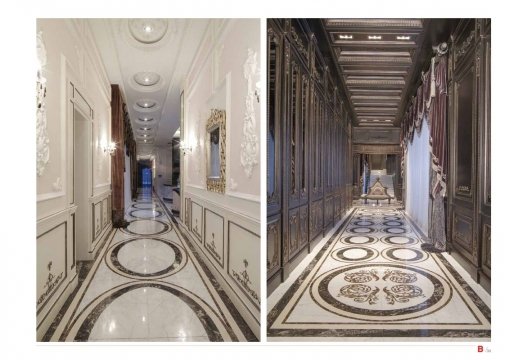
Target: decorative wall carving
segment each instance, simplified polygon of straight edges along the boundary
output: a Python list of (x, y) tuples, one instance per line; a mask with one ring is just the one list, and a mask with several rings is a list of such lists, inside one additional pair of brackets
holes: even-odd
[(257, 53), (251, 49), (248, 49), (248, 56), (246, 61), (244, 64), (244, 77), (247, 81), (246, 109), (244, 117), (243, 133), (243, 137), (241, 145), (241, 164), (247, 177), (251, 179), (253, 167), (258, 164), (258, 138), (256, 132), (255, 102), (256, 96), (256, 84), (257, 62)]
[(456, 51), (455, 54), (455, 62), (457, 62), (468, 50), (472, 42), (475, 38), (475, 32), (476, 31), (472, 30), (467, 38), (458, 46)]
[(39, 64), (39, 68), (37, 72), (37, 84), (36, 82), (37, 95), (36, 99), (37, 103), (36, 126), (37, 150), (37, 175), (42, 176), (44, 172), (45, 168), (49, 161), (50, 156), (49, 139), (47, 131), (46, 105), (45, 101), (46, 93), (46, 79), (43, 75), (43, 71), (47, 61), (47, 57), (45, 45), (42, 36), (42, 32), (37, 33), (37, 53)]
[(57, 191), (61, 191), (63, 187), (62, 182), (60, 177), (57, 177), (56, 181), (52, 184), (53, 190)]
[(240, 272), (240, 273), (232, 269), (232, 275), (240, 284), (249, 295), (259, 304), (261, 303), (260, 298), (255, 290), (251, 288), (251, 283), (250, 276), (248, 271), (248, 267), (249, 263), (245, 258), (244, 260), (244, 265), (245, 269)]
[(230, 178), (230, 189), (234, 191), (237, 190), (238, 186), (238, 182), (237, 184), (236, 181), (232, 178)]

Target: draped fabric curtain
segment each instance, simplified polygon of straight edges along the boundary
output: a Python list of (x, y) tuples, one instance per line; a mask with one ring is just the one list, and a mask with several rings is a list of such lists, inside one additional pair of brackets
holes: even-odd
[(407, 146), (407, 150), (405, 154), (406, 160), (406, 172), (407, 176), (406, 181), (406, 212), (414, 221), (425, 235), (428, 235), (428, 216), (429, 194), (430, 161), (429, 144), (429, 128), (426, 122), (423, 122), (420, 132), (415, 134), (411, 143)]
[[(412, 176), (413, 166), (408, 166), (410, 161), (408, 147), (412, 146), (415, 131), (419, 137), (422, 127), (423, 119), (427, 119), (427, 126), (429, 123), (429, 150), (432, 156), (432, 161), (431, 165), (432, 171), (431, 187), (425, 195), (431, 195), (432, 201), (432, 221), (429, 228), (430, 250), (445, 251), (446, 236), (445, 231), (445, 222), (444, 199), (446, 191), (447, 147), (446, 121), (447, 99), (447, 55), (433, 57), (429, 71), (422, 75), (422, 84), (418, 89), (414, 98), (402, 119), (401, 144), (403, 149), (402, 168), (407, 170), (407, 176)], [(412, 183), (407, 177), (407, 185)]]

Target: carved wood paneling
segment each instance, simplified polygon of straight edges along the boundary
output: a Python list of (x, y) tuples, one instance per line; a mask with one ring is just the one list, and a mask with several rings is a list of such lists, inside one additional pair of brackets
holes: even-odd
[(299, 210), (298, 208), (290, 210), (288, 215), (289, 217), (289, 227), (288, 256), (290, 260), (298, 251), (299, 249), (299, 234), (300, 230), (299, 221), (300, 220), (299, 215)]
[(482, 239), (482, 270), (487, 277), (491, 278), (491, 225), (487, 224), (483, 224)]
[(489, 290), (491, 273), (491, 180), (490, 176), (491, 166), (491, 124), (490, 113), (491, 103), (490, 83), (491, 69), (490, 28), (486, 19), (463, 19), (459, 23), (452, 37), (452, 56), (449, 60), (449, 102), (448, 106), (449, 128), (449, 151), (448, 218), (448, 224), (451, 229), (447, 234), (449, 243), (454, 255), (466, 261), (465, 267), (473, 277)]
[(267, 277), (270, 278), (276, 273), (277, 273), (281, 266), (281, 220), (280, 216), (275, 216), (268, 219), (267, 222)]
[(309, 237), (308, 228), (308, 223), (309, 219), (308, 214), (308, 206), (306, 205), (299, 208), (299, 225), (300, 229), (299, 234), (299, 250), (305, 247), (308, 243), (308, 235)]
[[(268, 229), (268, 253), (267, 257), (268, 277), (274, 279), (278, 273), (285, 279), (301, 251), (309, 246), (310, 242), (324, 232), (324, 225), (331, 226), (340, 219), (340, 207), (335, 208), (335, 199), (343, 191), (345, 195), (344, 207), (350, 206), (346, 196), (347, 183), (352, 176), (351, 163), (348, 159), (351, 154), (351, 117), (347, 109), (345, 93), (329, 57), (324, 55), (318, 42), (327, 41), (321, 33), (319, 40), (311, 30), (310, 20), (296, 19), (269, 19), (267, 25), (268, 39), (267, 50), (268, 62), (267, 139), (268, 189), (267, 201)], [(280, 264), (275, 259), (276, 249), (280, 249)], [(273, 241), (279, 241), (278, 246)]]

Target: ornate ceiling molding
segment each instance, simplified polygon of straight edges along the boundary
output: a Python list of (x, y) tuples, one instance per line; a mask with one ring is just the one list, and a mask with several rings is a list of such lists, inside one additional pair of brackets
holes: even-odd
[(386, 28), (390, 27), (395, 28), (407, 27), (420, 29), (423, 25), (421, 20), (415, 19), (329, 19), (325, 22), (327, 27), (379, 27)]

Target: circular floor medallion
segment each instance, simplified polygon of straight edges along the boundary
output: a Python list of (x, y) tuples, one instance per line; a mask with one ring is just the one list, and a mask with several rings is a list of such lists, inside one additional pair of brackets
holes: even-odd
[(378, 257), (379, 254), (377, 250), (366, 247), (360, 246), (353, 246), (349, 247), (338, 249), (332, 252), (331, 256), (336, 260), (346, 262), (357, 262), (362, 261), (366, 262)]
[(401, 220), (401, 217), (397, 216), (384, 216), (383, 219), (387, 221), (397, 221)]
[(162, 216), (162, 212), (158, 210), (152, 209), (137, 209), (139, 210), (134, 210), (130, 212), (129, 213), (130, 216), (135, 218), (142, 219), (151, 219)]
[(157, 204), (151, 203), (136, 203), (138, 204), (133, 204), (132, 207), (136, 209), (147, 210), (154, 210), (159, 209), (159, 206)]
[(125, 228), (121, 228), (120, 230), (125, 233), (129, 234), (138, 235), (159, 235), (168, 232), (172, 227), (168, 224), (159, 220), (134, 220)]
[[(131, 282), (117, 286), (101, 294), (94, 299), (90, 303), (77, 317), (67, 335), (67, 339), (78, 341), (89, 341), (91, 334), (98, 330), (96, 326), (107, 325), (108, 333), (113, 335), (127, 331), (127, 335), (134, 330), (139, 321), (132, 318), (139, 312), (135, 311), (120, 318), (117, 324), (112, 325), (110, 310), (118, 309), (118, 302), (129, 305), (130, 299), (146, 298), (148, 294), (161, 300), (163, 304), (170, 304), (178, 299), (183, 302), (177, 306), (186, 306), (195, 314), (195, 318), (189, 318), (189, 324), (201, 323), (200, 332), (205, 332), (210, 342), (227, 341), (233, 341), (223, 321), (216, 311), (196, 294), (180, 286), (160, 281), (143, 281), (141, 282)], [(160, 316), (166, 321), (166, 314), (174, 320), (175, 316), (168, 311)], [(157, 316), (157, 307), (148, 315)], [(162, 323), (159, 317), (153, 324)], [(107, 316), (106, 321), (102, 316), (103, 312)], [(110, 341), (120, 341), (113, 337)], [(161, 293), (155, 293), (151, 290), (161, 291)], [(161, 306), (166, 309), (167, 305)]]
[(396, 264), (376, 264), (361, 264), (332, 269), (316, 278), (311, 285), (310, 291), (313, 299), (318, 305), (328, 311), (344, 317), (367, 321), (400, 321), (422, 317), (438, 310), (446, 305), (452, 297), (452, 289), (449, 283), (441, 276), (431, 271), (421, 268)]
[(418, 240), (412, 237), (406, 236), (402, 236), (393, 235), (389, 236), (386, 236), (381, 239), (382, 242), (389, 245), (400, 245), (398, 246), (405, 245), (413, 245), (418, 243)]
[(405, 263), (416, 263), (424, 261), (429, 258), (429, 254), (425, 252), (418, 249), (403, 247), (394, 247), (390, 248), (387, 248), (382, 251), (381, 256), (390, 261), (393, 261)]
[(109, 268), (116, 273), (129, 278), (143, 280), (155, 280), (175, 274), (183, 268), (187, 262), (187, 256), (185, 250), (179, 245), (170, 241), (160, 238), (135, 238), (122, 241), (115, 244), (108, 249), (106, 256), (106, 263)]
[(404, 223), (402, 221), (390, 220), (389, 221), (385, 221), (384, 220), (383, 225), (390, 227), (399, 227), (404, 226)]
[(353, 224), (360, 227), (369, 226), (375, 225), (375, 222), (371, 220), (370, 220), (362, 219), (364, 220), (354, 221)]
[(350, 236), (343, 238), (340, 239), (340, 242), (344, 244), (351, 245), (358, 245), (373, 244), (377, 242), (378, 240), (377, 238), (370, 236), (364, 236), (361, 235), (357, 236)]
[(387, 227), (389, 228), (384, 228), (380, 231), (382, 231), (389, 234), (405, 234), (409, 231), (407, 229), (400, 227)]
[(355, 227), (348, 229), (347, 232), (357, 234), (366, 234), (375, 232), (375, 229), (366, 227)]

